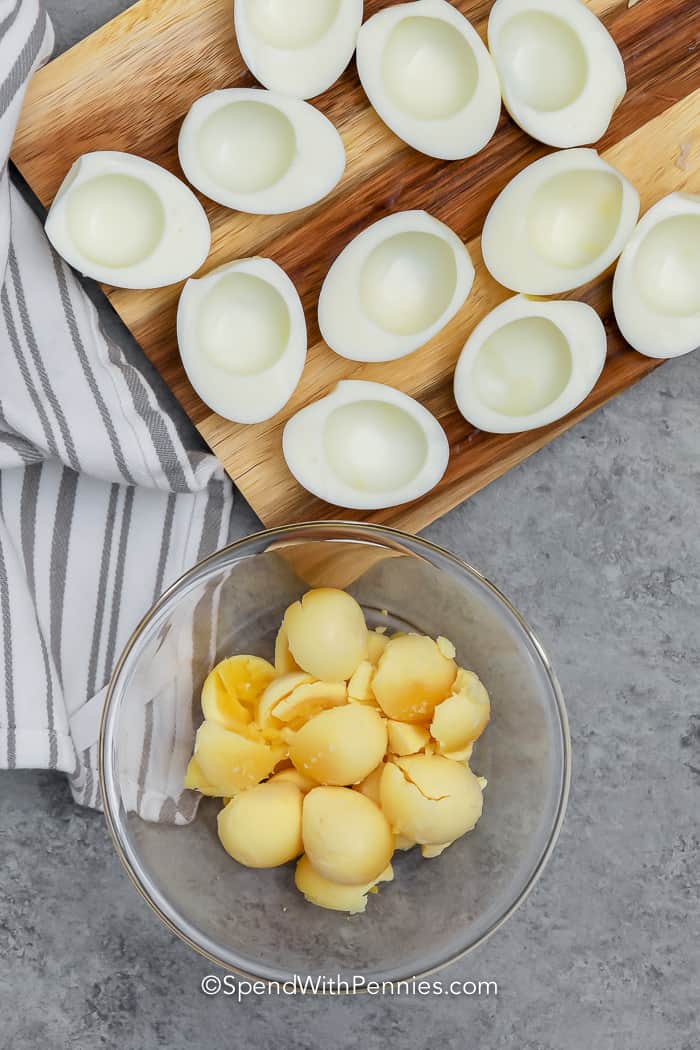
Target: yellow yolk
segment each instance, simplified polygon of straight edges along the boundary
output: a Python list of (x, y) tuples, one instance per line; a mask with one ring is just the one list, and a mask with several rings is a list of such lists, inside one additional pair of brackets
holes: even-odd
[(286, 629), (283, 623), (276, 637), (274, 657), (275, 672), (279, 675), (283, 675), (292, 672), (300, 670), (290, 651), (288, 638)]
[(195, 757), (205, 780), (221, 789), (223, 795), (234, 796), (244, 789), (254, 786), (270, 774), (276, 765), (287, 753), (286, 748), (251, 740), (235, 732), (227, 730), (216, 723), (205, 721), (197, 732), (195, 743)]
[(373, 689), (378, 702), (389, 718), (406, 722), (417, 723), (429, 721), (437, 704), (450, 695), (457, 671), (454, 661), (445, 657), (433, 640), (427, 637), (415, 635), (404, 635), (390, 640), (379, 661), (373, 681)]
[(341, 786), (350, 785), (361, 782), (381, 761), (387, 749), (387, 731), (385, 721), (375, 709), (360, 704), (351, 704), (320, 713), (310, 720), (295, 734), (290, 746), (290, 756), (296, 768), (319, 783)]
[(347, 681), (367, 655), (368, 647), (367, 630), (362, 610), (356, 601), (344, 591), (328, 588), (308, 591), (301, 599), (286, 610), (283, 626), (286, 631), (291, 654), (299, 666), (320, 680), (331, 682)]
[(360, 663), (350, 679), (348, 683), (348, 694), (349, 698), (360, 702), (371, 702), (376, 704), (374, 693), (371, 685), (374, 672), (374, 666), (369, 660), (365, 660)]
[(302, 851), (302, 814), (303, 796), (298, 787), (291, 783), (282, 781), (269, 781), (245, 791), (233, 798), (218, 816), (218, 834), (224, 848), (238, 862), (251, 868), (268, 868), (282, 865), (299, 856)]
[(273, 716), (273, 710), (282, 700), (288, 696), (297, 688), (313, 681), (312, 676), (304, 672), (295, 671), (283, 674), (270, 683), (258, 701), (256, 713), (256, 723), (263, 728), (274, 726), (280, 727), (281, 725)]
[(347, 700), (347, 689), (344, 683), (309, 682), (299, 685), (273, 708), (273, 717), (282, 723), (289, 724), (294, 728), (300, 727), (311, 718), (325, 709), (336, 707), (345, 704)]
[(298, 889), (309, 902), (323, 908), (354, 914), (364, 913), (366, 906), (368, 893), (376, 888), (378, 883), (393, 881), (394, 875), (390, 863), (374, 881), (357, 886), (334, 883), (316, 872), (306, 855), (302, 855), (297, 864), (295, 874), (295, 883)]
[(457, 674), (453, 689), (453, 694), (435, 708), (430, 730), (432, 737), (438, 741), (440, 753), (462, 752), (482, 734), (490, 719), (490, 702), (488, 694), (477, 675), (460, 668)]
[(201, 699), (205, 720), (198, 730), (183, 786), (225, 802), (216, 820), (221, 845), (234, 860), (251, 868), (274, 868), (296, 859), (295, 884), (306, 899), (317, 906), (350, 914), (365, 912), (368, 895), (377, 893), (377, 884), (394, 878), (390, 861), (395, 850), (407, 851), (418, 845), (424, 859), (436, 858), (475, 825), (481, 816), (486, 780), (469, 769), (473, 747), (490, 720), (490, 698), (477, 675), (455, 664), (456, 648), (450, 640), (398, 632), (389, 637), (385, 626), (368, 632), (361, 607), (346, 591), (322, 588), (310, 591), (287, 609), (275, 642), (274, 665), (257, 656), (241, 654), (220, 662), (205, 679)]
[(415, 754), (423, 750), (430, 739), (430, 732), (425, 726), (391, 720), (387, 722), (389, 741), (389, 750), (391, 754), (401, 756)]
[(476, 776), (462, 764), (454, 762), (441, 756), (416, 755), (387, 763), (383, 772), (380, 791), (382, 809), (394, 832), (423, 845), (439, 845), (453, 841), (474, 827), (481, 815), (483, 802), (481, 786)]
[(356, 886), (374, 882), (389, 864), (394, 848), (394, 838), (390, 828), (380, 809), (369, 799), (357, 791), (340, 787), (320, 787), (311, 791), (304, 799), (302, 829), (304, 849), (313, 868), (321, 875), (332, 882)]

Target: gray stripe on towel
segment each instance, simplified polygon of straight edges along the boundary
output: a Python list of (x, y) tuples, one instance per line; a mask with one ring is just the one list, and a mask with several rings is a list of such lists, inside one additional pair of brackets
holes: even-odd
[(36, 369), (43, 392), (55, 416), (64, 444), (69, 465), (76, 471), (80, 471), (80, 465), (70, 431), (63, 411), (49, 380), (48, 374), (38, 346), (27, 308), (25, 294), (18, 262), (13, 246), (9, 247), (9, 268), (15, 291), (18, 307), (26, 342)]
[(118, 439), (114, 425), (96, 381), (83, 343), (71, 300), (63, 262), (52, 250), (52, 256), (59, 287), (60, 295), (70, 335), (88, 385), (95, 401), (109, 440), (120, 473), (132, 485), (135, 480), (125, 461), (124, 454)]
[(58, 757), (58, 747), (55, 726), (55, 720), (53, 678), (51, 664), (44, 634), (37, 612), (35, 561), (35, 546), (39, 489), (43, 466), (26, 468), (23, 479), (20, 506), (21, 538), (26, 577), (33, 603), (37, 633), (39, 639), (46, 684), (47, 725), (49, 734), (49, 768), (56, 768)]
[(0, 86), (0, 117), (5, 113), (23, 83), (27, 78), (40, 51), (46, 34), (46, 14), (42, 7), (39, 12), (33, 27), (22, 49), (18, 55), (14, 64)]

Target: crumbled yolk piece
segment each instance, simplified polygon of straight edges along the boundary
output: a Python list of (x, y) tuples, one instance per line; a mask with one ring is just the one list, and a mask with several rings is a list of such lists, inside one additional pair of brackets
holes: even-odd
[(295, 883), (297, 888), (309, 902), (327, 909), (356, 914), (365, 912), (368, 892), (377, 893), (377, 884), (392, 881), (394, 877), (391, 863), (373, 883), (357, 886), (335, 883), (321, 876), (312, 866), (307, 856), (303, 855), (297, 863), (295, 874)]
[(204, 683), (201, 697), (202, 711), (209, 720), (220, 724), (229, 729), (235, 729), (252, 721), (252, 714), (238, 699), (236, 695), (228, 692), (218, 673), (218, 669), (214, 669), (207, 678)]
[(454, 660), (456, 655), (456, 650), (454, 644), (448, 639), (442, 636), (438, 636), (436, 643), (440, 651), (447, 660)]
[(456, 648), (444, 635), (437, 638), (399, 632), (389, 635), (385, 626), (368, 631), (360, 605), (349, 594), (329, 587), (310, 591), (287, 608), (275, 642), (274, 665), (259, 657), (244, 654), (224, 660), (209, 673), (202, 690), (203, 723), (196, 734), (194, 752), (185, 774), (185, 787), (225, 801), (216, 821), (221, 844), (235, 861), (252, 868), (273, 868), (297, 859), (294, 883), (307, 900), (318, 906), (351, 914), (364, 912), (369, 894), (376, 894), (378, 883), (393, 880), (392, 854), (419, 846), (423, 858), (435, 858), (474, 826), (481, 815), (486, 781), (468, 768), (474, 745), (490, 720), (490, 699), (478, 676), (455, 664)]
[(275, 668), (267, 661), (257, 656), (245, 655), (239, 655), (224, 660), (217, 666), (216, 670), (230, 696), (235, 695), (240, 702), (249, 708), (253, 708), (256, 701), (275, 675)]
[(251, 723), (256, 702), (275, 676), (275, 669), (266, 661), (256, 656), (240, 655), (221, 661), (207, 677), (202, 688), (201, 704), (205, 719), (219, 724), (230, 730), (236, 730)]
[(344, 704), (347, 699), (347, 688), (345, 683), (310, 682), (299, 685), (273, 708), (273, 717), (282, 723), (289, 724), (294, 728), (302, 725), (321, 711)]
[(289, 782), (297, 786), (304, 795), (313, 788), (318, 786), (317, 782), (306, 776), (292, 766), (275, 773), (270, 779), (269, 783), (276, 782)]
[(368, 702), (377, 704), (372, 687), (372, 680), (375, 670), (373, 665), (369, 660), (365, 660), (360, 663), (350, 679), (348, 683), (348, 694), (349, 698), (360, 702)]
[(474, 742), (471, 742), (465, 747), (455, 751), (442, 751), (443, 756), (457, 762), (469, 762), (472, 757), (474, 748)]
[(204, 776), (196, 758), (193, 756), (188, 765), (185, 777), (184, 784), (185, 788), (198, 791), (205, 796), (214, 797), (222, 797), (222, 789), (209, 784)]
[(424, 726), (392, 720), (387, 721), (389, 740), (389, 750), (391, 754), (401, 756), (415, 754), (423, 750), (430, 739), (430, 731)]
[(383, 760), (367, 777), (355, 786), (355, 789), (359, 791), (377, 805), (381, 806), (380, 797), (380, 788), (381, 778), (384, 766)]
[(421, 854), (424, 859), (436, 858), (442, 855), (442, 853), (453, 843), (443, 843), (445, 844), (426, 845), (421, 846)]
[(289, 642), (286, 628), (283, 622), (278, 632), (275, 643), (274, 662), (275, 670), (278, 675), (283, 675), (300, 670), (289, 648)]
[(386, 633), (386, 628), (382, 627), (378, 627), (368, 633), (368, 660), (375, 668), (390, 639)]
[(441, 754), (462, 751), (475, 741), (484, 731), (490, 719), (490, 700), (487, 692), (476, 675), (459, 668), (455, 681), (453, 693), (435, 708), (430, 729), (431, 735), (437, 740)]
[(256, 716), (257, 724), (262, 727), (281, 724), (273, 717), (273, 711), (278, 704), (298, 687), (313, 682), (312, 676), (304, 672), (294, 671), (283, 674), (271, 682), (263, 693), (258, 702)]

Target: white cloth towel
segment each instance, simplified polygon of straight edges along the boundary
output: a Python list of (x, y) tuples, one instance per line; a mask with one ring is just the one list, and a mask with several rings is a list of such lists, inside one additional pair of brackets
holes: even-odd
[[(0, 0), (0, 767), (53, 769), (67, 772), (75, 799), (86, 806), (100, 806), (96, 746), (104, 690), (121, 649), (146, 610), (172, 580), (227, 540), (233, 497), (231, 484), (214, 456), (185, 448), (172, 420), (163, 412), (147, 379), (101, 331), (94, 307), (71, 269), (52, 251), (39, 222), (8, 176), (8, 158), (27, 80), (53, 49), (53, 30), (38, 0)], [(187, 820), (192, 806), (180, 801), (181, 772), (165, 778), (149, 746), (149, 711), (145, 709), (144, 753), (138, 755), (134, 770), (134, 805), (147, 819)]]

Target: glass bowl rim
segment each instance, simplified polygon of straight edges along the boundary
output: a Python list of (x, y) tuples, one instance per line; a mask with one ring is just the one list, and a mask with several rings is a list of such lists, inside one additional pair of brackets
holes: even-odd
[[(478, 570), (449, 550), (422, 537), (382, 524), (336, 520), (318, 520), (260, 530), (233, 541), (202, 559), (169, 585), (137, 624), (123, 648), (110, 679), (102, 713), (97, 751), (99, 783), (105, 819), (114, 849), (132, 884), (149, 907), (169, 930), (198, 954), (217, 966), (247, 980), (260, 981), (269, 985), (281, 982), (223, 960), (193, 940), (157, 904), (140, 878), (123, 847), (114, 810), (105, 772), (107, 764), (104, 759), (112, 734), (110, 729), (117, 686), (125, 663), (150, 623), (190, 580), (197, 576), (211, 563), (248, 545), (307, 532), (338, 530), (365, 540), (374, 533), (379, 537), (416, 545), (428, 553), (448, 561), (460, 572), (469, 576), (488, 589), (513, 617), (531, 645), (544, 671), (554, 697), (561, 745), (562, 770), (555, 816), (546, 841), (531, 874), (502, 913), (478, 938), (459, 950), (452, 952), (428, 969), (394, 978), (389, 983), (425, 978), (458, 961), (483, 944), (517, 911), (531, 893), (553, 853), (564, 822), (570, 790), (572, 753), (568, 715), (561, 687), (547, 653), (528, 623), (501, 590)], [(341, 535), (326, 539), (343, 539)], [(288, 981), (296, 976), (290, 973)]]

